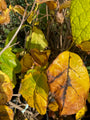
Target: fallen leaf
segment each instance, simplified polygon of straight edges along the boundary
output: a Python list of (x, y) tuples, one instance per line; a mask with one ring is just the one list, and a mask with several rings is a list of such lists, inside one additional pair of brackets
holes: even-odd
[(66, 52), (61, 53), (53, 62), (49, 67), (47, 71), (48, 81), (50, 88), (51, 91), (53, 95), (54, 95), (57, 102), (59, 106), (59, 114), (62, 115), (69, 115), (77, 113), (81, 108), (85, 106), (87, 97), (88, 97), (89, 87), (89, 76), (86, 67), (85, 67), (83, 62), (81, 58), (76, 54), (68, 51), (64, 51)]

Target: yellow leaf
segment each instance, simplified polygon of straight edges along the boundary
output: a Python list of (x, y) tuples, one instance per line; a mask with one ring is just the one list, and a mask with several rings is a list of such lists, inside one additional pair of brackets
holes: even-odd
[(57, 7), (57, 2), (55, 1), (49, 1), (45, 3), (48, 5), (48, 6), (50, 10), (55, 10)]
[(7, 75), (1, 71), (0, 72), (0, 104), (6, 104), (7, 102), (11, 100), (13, 92), (12, 84), (11, 81)]
[(0, 105), (0, 120), (13, 120), (14, 119), (14, 115), (12, 109), (5, 105)]
[(31, 56), (27, 53), (27, 54), (24, 55), (20, 62), (21, 64), (21, 72), (23, 73), (30, 69), (33, 64), (33, 60)]
[(85, 52), (90, 53), (90, 41), (87, 41), (83, 42), (79, 45), (77, 46), (80, 47), (83, 51), (87, 51)]
[(42, 66), (46, 65), (48, 63), (48, 59), (50, 54), (50, 50), (45, 51), (41, 52), (37, 49), (34, 49), (30, 50), (31, 55), (36, 63), (37, 63)]
[(54, 101), (50, 103), (49, 106), (48, 106), (50, 110), (56, 112), (54, 111), (58, 111), (58, 105), (56, 101)]
[(48, 93), (49, 91), (47, 81), (47, 77), (45, 73), (43, 72), (37, 71), (39, 70), (31, 69), (30, 73), (29, 73), (26, 75), (25, 75), (24, 79), (22, 79), (21, 89), (20, 90), (20, 94), (22, 94), (22, 95), (30, 107), (36, 108), (36, 109), (39, 113), (43, 115), (44, 114), (46, 113), (47, 107)]
[(8, 24), (10, 22), (10, 18), (9, 14), (10, 10), (8, 8), (6, 9), (1, 12), (0, 19), (0, 24)]
[(60, 53), (59, 55), (53, 62), (49, 67), (47, 71), (48, 81), (50, 88), (52, 94), (55, 95), (55, 98), (59, 106), (59, 114), (62, 115), (69, 115), (77, 113), (81, 108), (85, 106), (87, 97), (88, 97), (89, 89), (89, 77), (87, 69), (84, 65), (83, 61), (82, 60), (77, 54), (67, 51)]
[(87, 107), (85, 106), (82, 108), (77, 112), (75, 118), (76, 116), (76, 120), (81, 120), (81, 119), (85, 114), (86, 110), (87, 112)]
[(35, 16), (34, 11), (32, 11), (27, 20), (27, 21), (30, 25), (33, 20), (34, 14)]
[(0, 0), (0, 12), (6, 9), (7, 9), (7, 5), (5, 1), (6, 0)]
[(36, 27), (34, 25), (32, 34), (31, 38), (30, 47), (30, 49), (32, 49), (36, 48), (41, 51), (45, 49), (48, 45), (48, 44), (47, 40), (46, 40), (44, 35), (42, 31)]
[(15, 5), (14, 9), (13, 7), (14, 12), (16, 12), (23, 16), (24, 14), (25, 9), (21, 6), (19, 5)]

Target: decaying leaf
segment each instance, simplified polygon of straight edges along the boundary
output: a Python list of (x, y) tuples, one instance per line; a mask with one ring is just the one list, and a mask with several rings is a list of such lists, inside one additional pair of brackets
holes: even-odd
[(81, 120), (81, 119), (85, 114), (86, 110), (87, 112), (87, 107), (85, 106), (79, 110), (78, 113), (77, 112), (75, 118), (76, 116), (76, 120)]
[(27, 54), (24, 55), (20, 62), (21, 64), (21, 72), (23, 73), (30, 69), (33, 64), (33, 60), (31, 56), (27, 53)]
[(12, 109), (5, 105), (0, 105), (0, 120), (13, 120), (14, 118), (14, 114), (12, 110)]
[(30, 49), (32, 49), (36, 48), (41, 51), (42, 50), (44, 50), (48, 45), (48, 44), (47, 40), (46, 40), (44, 35), (42, 31), (36, 27), (33, 27), (33, 30), (30, 44)]
[(0, 0), (0, 14), (1, 12), (0, 17), (0, 24), (8, 24), (10, 22), (10, 18), (9, 14), (10, 10), (7, 8), (7, 4), (6, 4), (5, 0)]
[(89, 87), (89, 76), (86, 68), (83, 63), (81, 58), (76, 54), (68, 51), (64, 51), (66, 52), (61, 53), (53, 62), (49, 67), (47, 71), (48, 81), (50, 88), (51, 91), (53, 95), (54, 95), (57, 102), (58, 103), (60, 112), (58, 113), (61, 115), (68, 115), (77, 113), (81, 108), (85, 106), (87, 97), (88, 97)]
[(83, 42), (79, 45), (77, 46), (79, 47), (84, 51), (86, 51), (89, 55), (90, 53), (90, 41), (87, 41)]
[(19, 5), (15, 5), (13, 8), (14, 12), (16, 12), (23, 16), (24, 14), (25, 9), (21, 6)]
[(37, 49), (31, 49), (30, 51), (31, 55), (36, 63), (37, 63), (42, 66), (46, 65), (48, 63), (48, 59), (50, 54), (50, 50), (48, 50), (41, 52)]
[(8, 8), (4, 10), (3, 10), (0, 15), (0, 24), (8, 24), (10, 22), (10, 18), (9, 14), (10, 10)]
[(6, 4), (5, 0), (0, 0), (0, 11), (2, 11), (6, 9), (7, 8), (7, 4)]
[[(10, 101), (13, 93), (13, 90), (11, 81), (7, 75), (1, 71), (0, 72), (0, 105), (5, 104), (9, 101)], [(0, 120), (1, 120), (1, 119), (0, 118)]]
[(34, 69), (32, 69), (31, 72), (26, 75), (25, 76), (25, 77), (22, 81), (21, 90), (20, 88), (20, 93), (25, 99), (29, 105), (31, 107), (36, 108), (37, 111), (41, 114), (45, 114), (47, 109), (48, 91), (49, 92), (47, 81), (47, 77), (45, 73), (43, 72), (38, 71)]
[(50, 10), (55, 10), (57, 7), (57, 2), (55, 1), (47, 1), (46, 3), (48, 6)]

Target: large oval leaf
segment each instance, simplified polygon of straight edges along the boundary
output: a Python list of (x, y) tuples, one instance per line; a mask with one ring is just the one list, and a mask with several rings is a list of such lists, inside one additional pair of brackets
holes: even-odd
[[(73, 38), (76, 44), (80, 46), (81, 43), (83, 42), (83, 43), (87, 41), (89, 41), (89, 47), (90, 45), (90, 0), (72, 0), (71, 3), (70, 13), (71, 23), (72, 32)], [(84, 49), (86, 52), (87, 50), (86, 48), (86, 50)], [(90, 47), (89, 50), (90, 52)], [(82, 50), (82, 47), (81, 48)]]
[(64, 51), (66, 52), (61, 53), (54, 61), (49, 67), (47, 71), (48, 81), (50, 88), (51, 91), (54, 96), (55, 94), (55, 98), (59, 106), (60, 111), (60, 115), (68, 115), (77, 113), (84, 105), (85, 107), (86, 100), (88, 95), (89, 87), (89, 76), (86, 68), (80, 57), (76, 54), (68, 51)]
[(47, 77), (45, 73), (43, 72), (42, 72), (35, 70), (32, 69), (30, 73), (26, 75), (25, 76), (25, 77), (22, 81), (22, 85), (20, 91), (20, 92), (25, 99), (29, 105), (31, 107), (36, 108), (39, 113), (41, 114), (45, 114), (46, 113), (47, 105), (48, 93), (49, 89), (48, 91)]
[(11, 80), (13, 84), (13, 88), (15, 84), (16, 83), (15, 74), (15, 73), (19, 73), (21, 70), (21, 66), (18, 60), (19, 59), (17, 59), (15, 54), (11, 52), (11, 51), (10, 47), (9, 49), (6, 49), (2, 54), (0, 57), (0, 70), (1, 70), (8, 75)]
[(30, 45), (30, 49), (37, 48), (39, 50), (44, 50), (48, 45), (48, 44), (47, 40), (46, 40), (44, 35), (42, 31), (36, 27), (33, 27), (32, 37), (31, 40)]

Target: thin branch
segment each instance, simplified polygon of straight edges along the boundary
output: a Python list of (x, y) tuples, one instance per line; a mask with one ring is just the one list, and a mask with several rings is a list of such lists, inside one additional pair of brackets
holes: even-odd
[[(15, 104), (10, 101), (9, 100), (9, 105), (10, 105), (15, 108), (21, 111), (25, 110), (19, 106)], [(31, 115), (33, 114), (33, 113), (27, 110), (24, 112), (27, 113)]]
[(8, 47), (9, 49), (10, 45), (13, 41), (17, 35), (20, 30), (22, 26), (25, 21), (24, 19), (25, 17), (27, 6), (26, 9), (25, 9), (23, 17), (21, 23), (18, 28), (14, 35), (10, 41), (7, 45), (7, 46), (3, 48), (4, 49), (0, 52), (0, 56)]

